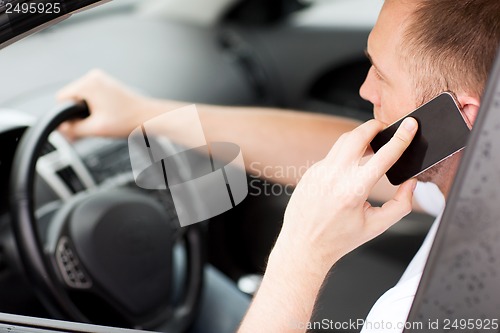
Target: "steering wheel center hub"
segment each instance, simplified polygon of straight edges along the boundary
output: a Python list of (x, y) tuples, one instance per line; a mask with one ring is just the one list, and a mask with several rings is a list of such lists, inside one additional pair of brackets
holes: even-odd
[(172, 260), (172, 230), (163, 207), (153, 199), (141, 194), (125, 191), (113, 191), (86, 195), (75, 204), (68, 215), (62, 233), (70, 239), (79, 261), (88, 273), (95, 287), (103, 290), (127, 312), (135, 316), (139, 316), (165, 305), (169, 295)]

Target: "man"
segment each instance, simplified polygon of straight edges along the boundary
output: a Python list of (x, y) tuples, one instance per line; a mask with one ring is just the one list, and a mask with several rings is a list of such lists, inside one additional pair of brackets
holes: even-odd
[[(415, 180), (409, 180), (396, 190), (389, 187), (383, 175), (407, 147), (417, 129), (416, 122), (410, 118), (405, 121), (391, 141), (375, 155), (367, 158), (365, 153), (372, 138), (385, 127), (443, 91), (452, 91), (461, 105), (464, 114), (472, 125), (475, 121), (488, 74), (493, 62), (500, 39), (500, 2), (493, 0), (458, 1), (454, 0), (387, 0), (368, 41), (367, 52), (373, 65), (360, 91), (361, 96), (374, 104), (375, 119), (356, 128), (356, 123), (338, 118), (283, 111), (238, 109), (199, 105), (200, 115), (208, 141), (232, 141), (242, 146), (247, 164), (256, 161), (272, 166), (289, 165), (302, 166), (311, 161), (320, 161), (308, 170), (299, 183), (286, 210), (283, 228), (270, 256), (263, 282), (240, 328), (240, 332), (296, 332), (289, 321), (307, 322), (311, 316), (315, 300), (324, 279), (332, 265), (345, 254), (381, 233), (410, 212)], [(64, 89), (59, 95), (60, 99), (87, 99), (93, 114), (86, 120), (65, 124), (61, 130), (72, 136), (97, 135), (124, 136), (143, 121), (184, 104), (175, 102), (151, 100), (137, 95), (102, 74), (95, 72)], [(381, 298), (371, 312), (367, 322), (392, 322), (394, 331), (402, 331), (397, 324), (405, 321), (419, 281), (432, 238), (432, 233), (398, 285)], [(435, 183), (446, 198), (461, 157), (457, 154), (422, 174), (418, 180)], [(366, 200), (369, 194), (386, 202), (381, 208), (371, 207)], [(115, 122), (116, 110), (121, 110), (120, 127)], [(274, 180), (291, 184), (297, 180), (284, 178)], [(352, 191), (335, 191), (336, 188), (352, 188)], [(164, 133), (175, 140), (176, 132)], [(380, 331), (391, 331), (388, 326)], [(310, 195), (313, 188), (316, 196)]]

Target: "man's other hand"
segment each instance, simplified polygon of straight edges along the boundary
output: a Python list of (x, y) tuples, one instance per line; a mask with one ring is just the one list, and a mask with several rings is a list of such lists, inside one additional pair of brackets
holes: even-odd
[(87, 136), (125, 137), (137, 126), (141, 123), (143, 117), (146, 119), (152, 100), (138, 94), (101, 71), (99, 70), (93, 70), (73, 83), (71, 83), (58, 92), (57, 99), (60, 102), (85, 100), (90, 110), (90, 115), (87, 119), (80, 120), (68, 121), (61, 125), (59, 129), (65, 136), (71, 139)]
[(286, 210), (283, 227), (274, 250), (274, 255), (295, 257), (295, 263), (307, 263), (308, 268), (318, 273), (326, 273), (336, 261), (349, 252), (382, 233), (395, 223), (411, 212), (413, 192), (416, 185), (416, 179), (409, 180), (401, 185), (393, 198), (380, 207), (373, 207), (366, 201), (373, 187), (388, 170), (399, 158), (410, 144), (419, 126), (414, 118), (406, 118), (392, 139), (365, 163), (361, 165), (361, 161), (369, 147), (369, 142), (385, 127), (380, 121), (372, 120), (343, 135), (333, 147), (325, 159), (316, 164), (308, 170), (299, 183), (293, 194)]

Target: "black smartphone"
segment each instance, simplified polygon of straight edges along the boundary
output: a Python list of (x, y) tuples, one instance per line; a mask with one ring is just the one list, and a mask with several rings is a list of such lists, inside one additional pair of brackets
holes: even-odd
[(465, 147), (470, 133), (470, 126), (453, 95), (449, 92), (445, 92), (418, 108), (414, 111), (396, 122), (378, 134), (370, 144), (375, 153), (391, 139), (404, 119), (408, 117), (412, 117), (416, 119), (419, 125), (418, 130), (411, 144), (396, 163), (392, 166), (386, 174), (392, 185), (399, 185), (409, 179), (417, 176), (431, 167), (461, 150)]

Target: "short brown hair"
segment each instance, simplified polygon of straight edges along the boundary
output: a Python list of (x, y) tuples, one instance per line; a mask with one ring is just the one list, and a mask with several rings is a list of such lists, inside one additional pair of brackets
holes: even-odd
[(417, 6), (406, 29), (406, 33), (401, 46), (404, 63), (409, 67), (410, 72), (415, 78), (415, 87), (418, 92), (418, 96), (423, 102), (443, 91), (447, 90), (459, 93), (469, 93), (480, 99), (482, 95), (500, 43), (500, 0), (415, 0)]

